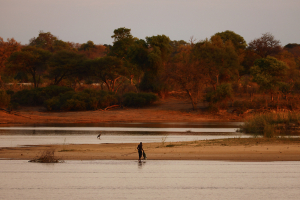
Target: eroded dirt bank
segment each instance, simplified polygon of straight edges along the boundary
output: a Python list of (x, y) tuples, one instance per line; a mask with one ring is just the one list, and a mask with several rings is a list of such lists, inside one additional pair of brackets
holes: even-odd
[(167, 98), (169, 99), (162, 100), (151, 106), (146, 108), (136, 109), (132, 108), (114, 109), (106, 111), (91, 111), (69, 112), (48, 112), (42, 107), (27, 107), (16, 110), (9, 113), (0, 110), (0, 125), (4, 126), (6, 125), (23, 124), (68, 123), (94, 123), (117, 122), (195, 122), (218, 121), (243, 121), (246, 116), (239, 116), (236, 114), (232, 114), (224, 111), (216, 114), (212, 114), (208, 112), (204, 112), (200, 110), (194, 112), (191, 108), (191, 105), (189, 101), (185, 99)]

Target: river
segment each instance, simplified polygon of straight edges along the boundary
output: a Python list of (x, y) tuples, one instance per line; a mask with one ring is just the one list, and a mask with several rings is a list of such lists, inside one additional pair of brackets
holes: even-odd
[[(266, 200), (287, 199), (299, 199), (300, 193), (300, 162), (238, 162), (204, 161), (174, 161), (150, 160), (139, 163), (134, 160), (119, 161), (115, 160), (73, 161), (52, 164), (30, 163), (25, 160), (0, 160), (0, 199), (211, 199), (262, 199)], [(235, 137), (250, 137), (236, 132), (240, 124), (204, 123), (200, 124), (142, 124), (78, 125), (74, 126), (66, 125), (35, 125), (8, 127), (0, 127), (0, 147), (9, 147), (40, 144), (70, 144), (121, 143), (156, 142), (167, 141), (187, 141)], [(95, 137), (101, 131), (102, 135), (100, 141)]]
[(63, 163), (50, 164), (30, 163), (26, 161), (12, 160), (0, 160), (0, 199), (40, 199), (111, 199), (199, 199), (204, 200), (221, 199), (278, 200), (286, 199), (293, 200), (299, 199), (300, 191), (300, 162), (231, 162), (209, 161), (146, 161), (140, 164), (136, 161), (97, 160), (93, 161), (67, 161)]

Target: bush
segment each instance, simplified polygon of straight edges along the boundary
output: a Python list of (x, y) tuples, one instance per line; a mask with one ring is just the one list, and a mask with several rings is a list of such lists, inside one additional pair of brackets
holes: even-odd
[(6, 91), (2, 90), (0, 90), (0, 106), (3, 107), (7, 107), (9, 105), (10, 101), (10, 95), (8, 95)]
[(60, 86), (53, 85), (48, 87), (40, 88), (36, 88), (29, 90), (24, 90), (16, 92), (12, 97), (12, 102), (20, 105), (27, 106), (39, 106), (44, 105), (45, 101), (64, 93), (74, 90), (71, 88)]
[(14, 91), (12, 90), (6, 90), (6, 92), (7, 94), (12, 96), (14, 93)]
[(158, 96), (152, 93), (127, 93), (123, 95), (123, 104), (124, 106), (133, 107), (141, 107), (150, 105), (156, 101), (158, 100)]
[(45, 107), (50, 111), (58, 111), (62, 110), (65, 111), (75, 111), (90, 110), (94, 110), (107, 107), (111, 105), (118, 104), (118, 100), (117, 96), (113, 93), (104, 91), (99, 91), (88, 89), (85, 90), (80, 92), (70, 91), (53, 98), (46, 101), (45, 103)]
[(213, 103), (215, 103), (223, 101), (229, 99), (231, 99), (233, 95), (233, 91), (230, 83), (225, 83), (223, 84), (218, 85), (215, 91), (208, 92), (205, 97), (206, 101)]

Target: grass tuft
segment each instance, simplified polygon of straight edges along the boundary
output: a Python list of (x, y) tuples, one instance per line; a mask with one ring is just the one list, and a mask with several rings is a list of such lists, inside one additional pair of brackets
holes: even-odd
[(253, 116), (252, 118), (245, 122), (245, 124), (241, 127), (241, 131), (245, 133), (253, 134), (256, 136), (260, 135), (265, 137), (267, 138), (271, 138), (276, 136), (280, 136), (299, 135), (300, 119), (300, 114), (296, 113), (268, 113), (266, 114), (261, 114)]

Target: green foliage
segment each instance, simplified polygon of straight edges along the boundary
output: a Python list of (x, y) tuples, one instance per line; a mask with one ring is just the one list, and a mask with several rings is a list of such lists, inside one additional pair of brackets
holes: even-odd
[(228, 42), (224, 43), (222, 39), (219, 35), (214, 35), (216, 36), (212, 36), (210, 40), (206, 40), (196, 43), (193, 49), (193, 53), (197, 59), (203, 63), (205, 63), (206, 67), (204, 73), (206, 74), (206, 78), (209, 84), (214, 87), (220, 83), (236, 79), (238, 77), (241, 67), (239, 63), (239, 58), (232, 43)]
[(89, 61), (90, 71), (91, 74), (92, 72), (92, 77), (96, 77), (94, 78), (102, 81), (102, 82), (106, 84), (108, 90), (112, 92), (113, 92), (117, 91), (120, 86), (120, 82), (117, 82), (117, 80), (128, 75), (128, 68), (124, 65), (123, 64), (122, 60), (117, 57), (113, 56), (106, 56), (104, 57)]
[(27, 106), (35, 106), (39, 105), (39, 106), (43, 105), (45, 101), (59, 95), (67, 92), (73, 90), (73, 89), (66, 87), (51, 85), (53, 86), (50, 86), (42, 88), (36, 88), (29, 90), (22, 90), (15, 93), (12, 97), (12, 103), (16, 103), (20, 105)]
[(50, 52), (43, 49), (32, 46), (28, 46), (23, 48), (22, 49), (22, 50), (18, 52), (14, 52), (10, 57), (8, 60), (7, 71), (10, 71), (11, 73), (18, 72), (23, 72), (31, 75), (33, 80), (34, 86), (37, 87), (40, 82), (40, 78), (43, 71), (44, 72), (47, 68), (47, 62), (51, 55), (51, 53)]
[(6, 93), (11, 96), (15, 93), (14, 92), (13, 90), (6, 90)]
[(65, 42), (61, 40), (60, 40), (49, 32), (46, 33), (42, 31), (40, 31), (39, 35), (36, 39), (35, 37), (31, 39), (30, 38), (30, 42), (29, 46), (33, 46), (47, 50), (51, 52), (55, 52), (61, 50), (74, 50), (71, 43)]
[(135, 39), (130, 33), (131, 29), (128, 29), (124, 27), (123, 28), (119, 28), (114, 30), (114, 35), (113, 35), (110, 37), (115, 39), (114, 40), (112, 48), (110, 50), (109, 55), (117, 57), (121, 59), (126, 57), (129, 47), (134, 43)]
[(243, 37), (239, 35), (232, 31), (226, 30), (228, 31), (226, 31), (219, 33), (214, 34), (217, 35), (221, 37), (224, 43), (230, 40), (233, 44), (236, 49), (245, 49), (247, 45), (247, 44)]
[(127, 59), (129, 59), (132, 64), (134, 64), (138, 65), (141, 70), (146, 70), (146, 68), (148, 65), (148, 47), (147, 43), (143, 40), (138, 40), (133, 43), (128, 50)]
[(113, 93), (104, 91), (100, 91), (85, 89), (87, 90), (85, 90), (81, 92), (70, 91), (48, 100), (45, 103), (47, 110), (52, 111), (73, 111), (90, 110), (94, 110), (107, 107), (118, 103), (118, 99), (116, 95)]
[(253, 67), (250, 70), (253, 77), (253, 81), (259, 84), (262, 90), (265, 91), (272, 93), (277, 90), (284, 78), (288, 69), (288, 67), (284, 62), (280, 61), (279, 62), (276, 58), (269, 56), (266, 58), (264, 58), (256, 60)]
[(168, 57), (171, 53), (172, 50), (172, 46), (170, 45), (171, 41), (170, 38), (164, 35), (156, 35), (158, 36), (146, 37), (147, 42), (150, 46), (152, 48), (156, 47), (159, 48), (160, 55), (161, 59), (163, 62), (167, 61)]
[(158, 96), (152, 93), (127, 93), (123, 95), (123, 102), (124, 106), (133, 107), (141, 107), (150, 105), (156, 101), (158, 100)]
[(223, 84), (218, 85), (215, 91), (208, 92), (206, 95), (206, 101), (213, 103), (215, 103), (230, 99), (232, 99), (233, 95), (233, 91), (230, 83), (225, 83)]
[(8, 95), (6, 91), (2, 90), (0, 90), (0, 106), (3, 107), (7, 107), (9, 105), (10, 101), (10, 97), (9, 93)]
[(139, 89), (142, 91), (146, 92), (150, 92), (159, 93), (163, 91), (167, 91), (169, 87), (168, 86), (168, 85), (164, 83), (164, 82), (159, 79), (159, 77), (152, 73), (148, 71), (144, 74), (144, 75), (142, 79), (140, 84), (139, 85)]
[(54, 80), (53, 84), (57, 85), (58, 84), (63, 80), (69, 78), (78, 78), (86, 74), (87, 74), (88, 68), (85, 66), (86, 56), (72, 51), (63, 50), (55, 53), (53, 55), (49, 61), (49, 72), (48, 76), (49, 78)]
[(87, 40), (87, 43), (82, 44), (79, 49), (79, 50), (88, 51), (93, 49), (97, 47), (95, 46), (94, 42), (89, 40), (88, 42)]

